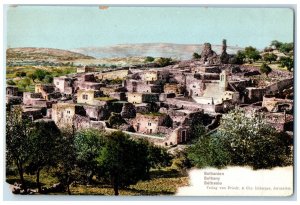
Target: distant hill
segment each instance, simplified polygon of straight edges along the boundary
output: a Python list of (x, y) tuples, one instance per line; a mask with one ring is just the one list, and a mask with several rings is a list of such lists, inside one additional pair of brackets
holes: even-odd
[[(181, 44), (159, 43), (146, 43), (144, 44), (123, 44), (111, 46), (103, 47), (87, 47), (72, 49), (72, 51), (80, 53), (97, 58), (112, 58), (129, 57), (142, 56), (163, 57), (170, 57), (178, 59), (183, 60), (191, 59), (194, 52), (201, 53), (204, 46), (203, 44)], [(239, 47), (228, 46), (227, 53), (232, 54), (236, 53), (237, 51), (243, 49)], [(218, 54), (221, 54), (222, 45), (212, 45), (212, 49)]]
[(53, 61), (66, 61), (71, 60), (69, 61), (80, 59), (94, 59), (94, 57), (89, 56), (82, 54), (66, 50), (57, 49), (49, 48), (42, 48), (26, 47), (24, 48), (11, 48), (7, 49), (6, 53), (8, 62), (9, 61), (14, 60), (23, 60), (30, 61), (30, 60), (34, 61), (38, 60)]

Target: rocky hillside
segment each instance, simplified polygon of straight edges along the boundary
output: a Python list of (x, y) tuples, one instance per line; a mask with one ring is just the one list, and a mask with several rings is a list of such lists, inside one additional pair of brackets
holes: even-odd
[(30, 60), (34, 61), (38, 60), (53, 61), (66, 61), (71, 60), (69, 61), (80, 59), (94, 59), (94, 57), (89, 56), (79, 53), (73, 52), (66, 50), (47, 48), (41, 48), (28, 47), (24, 48), (11, 48), (7, 49), (6, 53), (7, 61), (15, 61), (26, 60), (26, 61)]
[[(129, 57), (141, 56), (164, 57), (170, 57), (183, 60), (191, 59), (194, 52), (201, 53), (204, 47), (204, 44), (181, 44), (159, 43), (147, 43), (143, 44), (123, 44), (111, 46), (103, 47), (89, 47), (73, 49), (72, 51), (80, 53), (97, 58), (112, 58)], [(243, 49), (239, 47), (227, 46), (227, 53), (232, 54), (236, 53), (237, 51)], [(212, 45), (212, 49), (218, 54), (221, 54), (222, 46), (220, 45)]]

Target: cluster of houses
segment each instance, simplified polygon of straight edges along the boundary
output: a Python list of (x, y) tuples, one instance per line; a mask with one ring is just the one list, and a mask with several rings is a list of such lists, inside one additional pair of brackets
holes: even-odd
[(162, 146), (170, 146), (185, 143), (192, 137), (193, 131), (198, 124), (202, 124), (209, 130), (214, 130), (218, 127), (221, 115), (238, 106), (248, 112), (264, 112), (268, 123), (275, 127), (279, 131), (293, 131), (293, 78), (282, 79), (264, 87), (259, 87), (256, 82), (248, 76), (260, 74), (256, 72), (247, 72), (242, 70), (236, 65), (224, 64), (217, 60), (218, 56), (213, 53), (212, 57), (203, 55), (200, 60), (181, 61), (175, 64), (160, 68), (119, 68), (98, 72), (88, 67), (79, 67), (77, 73), (54, 78), (53, 84), (35, 84), (35, 92), (19, 92), (16, 86), (6, 86), (6, 99), (8, 108), (19, 103), (23, 109), (23, 114), (30, 117), (34, 120), (54, 121), (59, 128), (73, 128), (78, 129), (93, 128), (109, 131), (120, 130), (134, 137), (143, 138)]

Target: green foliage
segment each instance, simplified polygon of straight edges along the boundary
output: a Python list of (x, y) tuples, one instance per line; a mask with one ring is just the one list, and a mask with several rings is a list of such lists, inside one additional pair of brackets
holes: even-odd
[(251, 46), (247, 47), (246, 46), (244, 53), (245, 51), (245, 57), (249, 60), (250, 64), (253, 60), (254, 62), (260, 59), (261, 57), (259, 51), (255, 48)]
[(195, 52), (193, 54), (193, 59), (196, 60), (201, 58), (201, 55)]
[(291, 151), (290, 144), (286, 143), (287, 139), (279, 136), (283, 133), (277, 133), (276, 130), (265, 123), (262, 115), (253, 115), (249, 117), (240, 109), (235, 109), (223, 117), (220, 127), (218, 130), (218, 135), (223, 137), (226, 143), (231, 156), (231, 163), (235, 165), (246, 165), (251, 166), (255, 169), (266, 168), (271, 168), (277, 166), (284, 166), (290, 157)]
[(74, 134), (74, 130), (70, 130), (64, 129), (66, 130), (62, 130), (61, 135), (60, 144), (59, 142), (58, 148), (59, 152), (56, 153), (57, 157), (57, 165), (54, 170), (54, 175), (58, 180), (61, 183), (66, 187), (68, 194), (71, 194), (70, 188), (70, 184), (75, 180), (79, 178), (77, 176), (81, 174), (77, 172), (76, 167), (76, 151), (74, 141), (75, 139)]
[(129, 137), (122, 132), (118, 131), (119, 132), (114, 132), (107, 136), (108, 141), (105, 145), (101, 150), (99, 155), (97, 159), (100, 168), (99, 172), (99, 176), (104, 176), (109, 177), (110, 181), (114, 188), (115, 195), (119, 195), (118, 191), (120, 187), (124, 187), (133, 184), (137, 183), (141, 179), (145, 179), (147, 176), (147, 168), (148, 164), (147, 159), (147, 149), (146, 145), (137, 142), (129, 139)]
[(276, 61), (277, 57), (274, 53), (265, 53), (263, 56), (263, 60), (269, 62), (270, 64), (274, 61)]
[(20, 71), (22, 72), (16, 72), (15, 75), (17, 77), (25, 77), (26, 76), (26, 72)]
[(119, 113), (113, 113), (112, 111), (110, 118), (109, 116), (108, 122), (111, 127), (116, 128), (122, 124), (126, 123), (127, 122), (123, 119)]
[(51, 75), (46, 75), (43, 81), (46, 83), (52, 83), (53, 81), (53, 76)]
[(277, 49), (279, 49), (281, 47), (283, 43), (276, 40), (274, 40), (271, 42), (271, 46), (273, 46)]
[(46, 71), (41, 69), (36, 69), (38, 70), (35, 70), (34, 74), (39, 81), (43, 81), (43, 79), (44, 79), (46, 75), (50, 75), (50, 73)]
[(280, 67), (284, 67), (282, 68), (286, 67), (288, 71), (292, 71), (292, 70), (294, 67), (294, 60), (290, 57), (281, 57), (279, 61), (280, 65)]
[(35, 73), (30, 73), (29, 72), (28, 77), (34, 82), (37, 77)]
[(26, 193), (27, 187), (26, 183), (24, 179), (24, 168), (26, 163), (28, 163), (30, 158), (32, 154), (31, 150), (29, 149), (31, 144), (30, 142), (30, 138), (32, 131), (32, 125), (31, 121), (27, 119), (22, 117), (22, 108), (16, 105), (11, 111), (7, 112), (6, 121), (6, 166), (17, 166), (18, 171), (21, 182)]
[(20, 87), (23, 88), (25, 90), (31, 83), (30, 79), (27, 77), (24, 78), (17, 82), (19, 83), (17, 84), (19, 88)]
[(165, 58), (161, 57), (156, 60), (157, 64), (161, 67), (164, 67), (172, 64), (173, 62), (172, 63), (172, 58)]
[(263, 63), (260, 68), (260, 70), (261, 72), (266, 74), (267, 77), (268, 75), (268, 74), (272, 72), (272, 69), (269, 67), (271, 66), (269, 66), (265, 63)]
[(246, 52), (242, 51), (239, 50), (235, 56), (234, 60), (236, 64), (243, 64), (245, 60), (246, 56), (245, 57), (245, 53)]
[(148, 62), (152, 62), (156, 59), (150, 56), (147, 56), (145, 60), (146, 64)]
[(41, 192), (41, 187), (39, 179), (40, 171), (45, 168), (48, 167), (48, 168), (56, 165), (57, 158), (57, 154), (58, 154), (60, 150), (56, 148), (58, 148), (60, 141), (60, 132), (59, 130), (53, 121), (48, 122), (42, 121), (37, 121), (39, 122), (34, 122), (32, 132), (29, 138), (30, 143), (30, 147), (26, 148), (31, 150), (32, 154), (29, 161), (27, 168), (26, 166), (26, 171), (31, 174), (36, 174), (37, 178), (36, 181), (39, 192)]
[(12, 80), (10, 79), (6, 81), (6, 84), (9, 85), (16, 85), (16, 83)]
[(217, 167), (223, 167), (227, 165), (231, 165), (250, 166), (256, 169), (270, 168), (278, 166), (284, 166), (289, 165), (292, 153), (291, 149), (292, 141), (288, 135), (283, 133), (279, 133), (273, 128), (266, 124), (261, 114), (248, 116), (240, 109), (236, 109), (223, 116), (220, 126), (216, 133), (209, 135), (201, 135), (196, 143), (190, 146), (187, 150), (189, 160), (196, 166), (201, 168), (210, 166)]
[(294, 47), (294, 43), (284, 43), (279, 47), (279, 51), (286, 54), (291, 53), (289, 52), (293, 51)]
[(79, 132), (75, 135), (74, 145), (76, 153), (76, 157), (77, 165), (79, 169), (79, 174), (82, 181), (88, 184), (92, 183), (92, 178), (94, 174), (95, 173), (96, 173), (98, 168), (97, 165), (96, 159), (99, 153), (101, 148), (104, 144), (104, 134), (101, 132), (97, 130), (93, 129), (87, 129)]
[(213, 135), (209, 136), (205, 135), (207, 136), (201, 136), (199, 137), (197, 142), (187, 149), (188, 157), (187, 155), (188, 158), (191, 162), (193, 164), (199, 168), (210, 167), (214, 167), (221, 168), (227, 166), (230, 162), (230, 154), (226, 147), (226, 143), (225, 138), (223, 138), (217, 135)]

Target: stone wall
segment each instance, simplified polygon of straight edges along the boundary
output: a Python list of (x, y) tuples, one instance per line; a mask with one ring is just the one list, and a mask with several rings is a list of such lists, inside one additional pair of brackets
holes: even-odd
[(292, 112), (293, 110), (293, 100), (285, 99), (281, 99), (273, 97), (265, 96), (263, 97), (262, 106), (265, 107), (266, 107), (269, 112), (283, 112), (284, 110)]
[(100, 73), (96, 73), (95, 75), (98, 79), (103, 80), (107, 80), (122, 79), (126, 78), (129, 73), (128, 69), (124, 69), (126, 70), (118, 70), (105, 72), (105, 71)]

